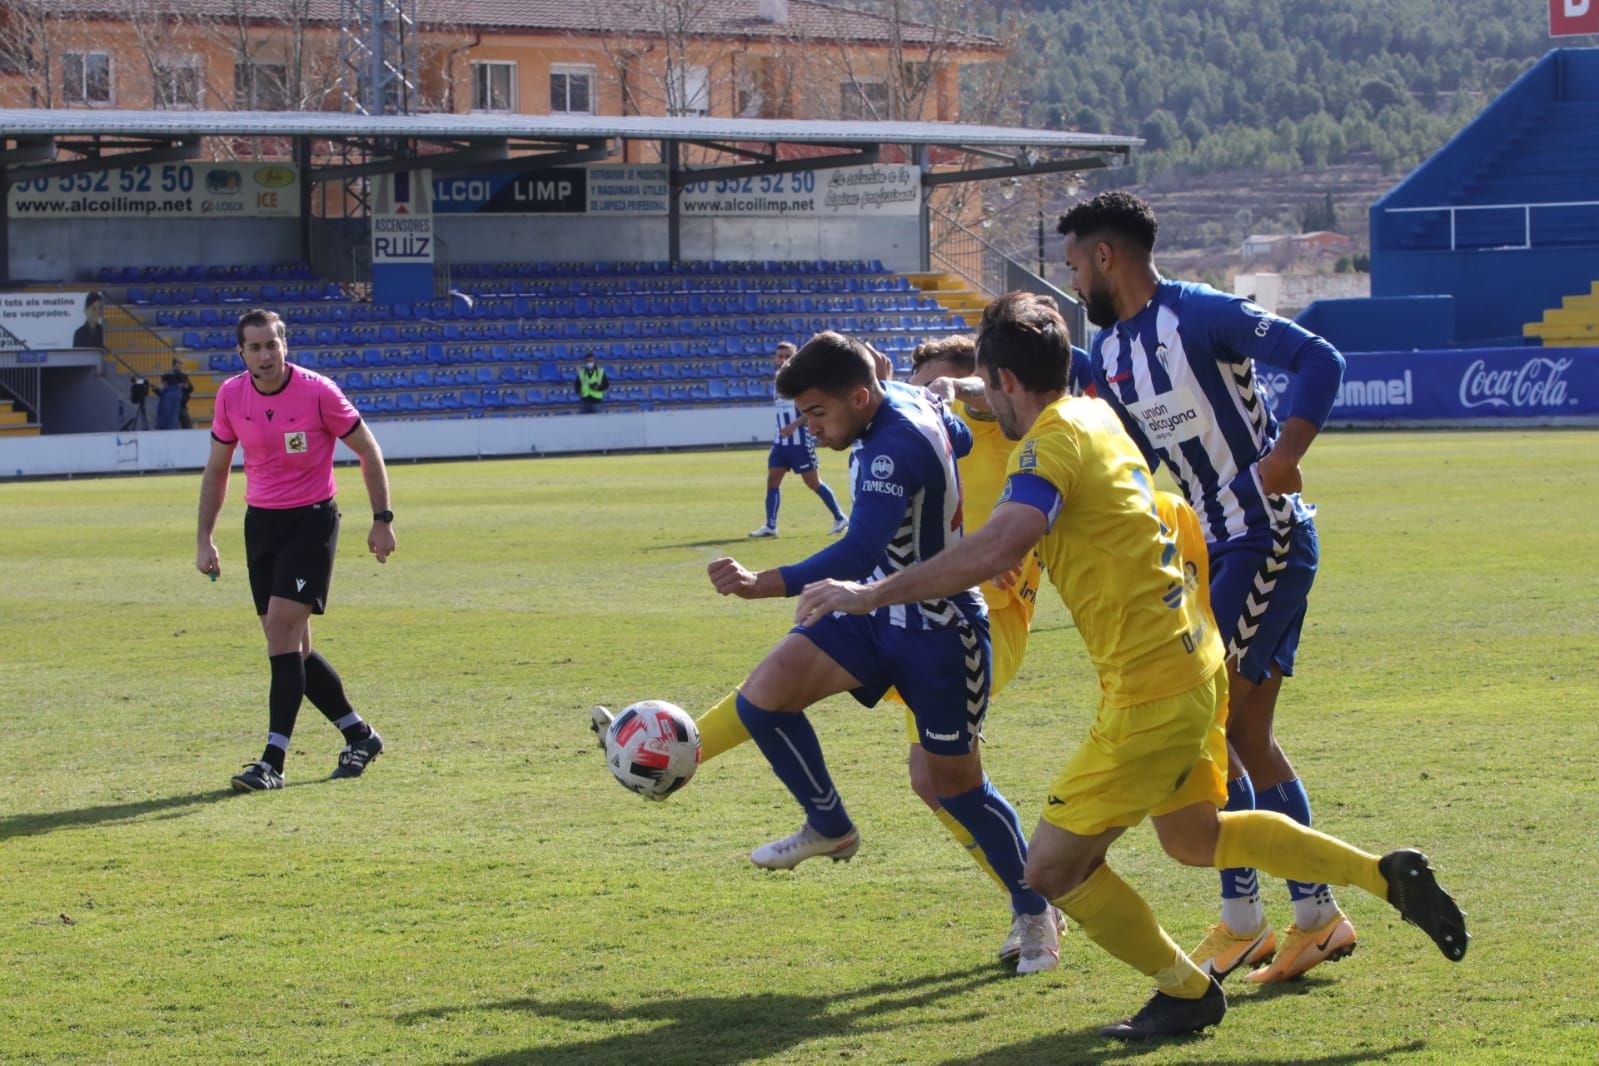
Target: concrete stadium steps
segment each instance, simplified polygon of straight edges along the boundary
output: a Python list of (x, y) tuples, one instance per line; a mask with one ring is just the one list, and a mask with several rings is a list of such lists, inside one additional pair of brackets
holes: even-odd
[(0, 405), (0, 437), (31, 436), (40, 435), (40, 425), (29, 421), (27, 412), (14, 404)]
[(905, 275), (920, 290), (930, 295), (949, 313), (962, 315), (970, 328), (975, 328), (983, 310), (989, 302), (988, 298), (972, 289), (969, 282), (955, 275), (944, 273), (914, 273)]
[(1563, 297), (1561, 307), (1546, 309), (1541, 320), (1524, 324), (1523, 336), (1539, 339), (1544, 346), (1586, 346), (1594, 344), (1599, 337), (1599, 280), (1591, 284), (1588, 292)]

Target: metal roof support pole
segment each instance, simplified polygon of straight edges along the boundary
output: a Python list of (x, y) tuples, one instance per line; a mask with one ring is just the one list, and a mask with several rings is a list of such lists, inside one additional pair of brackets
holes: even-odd
[(9, 202), (10, 182), (1, 168), (0, 170), (0, 281), (8, 281), (12, 278), (9, 266)]
[(674, 267), (681, 261), (681, 222), (680, 205), (682, 190), (680, 182), (681, 169), (680, 150), (678, 142), (674, 140), (664, 140), (662, 144), (662, 154), (667, 163), (668, 171), (669, 204), (668, 223), (668, 258)]
[(925, 178), (929, 171), (929, 154), (928, 145), (918, 144), (913, 147), (913, 160), (918, 170), (921, 179), (919, 191), (919, 270), (925, 273), (931, 271), (931, 218), (929, 202), (931, 187), (926, 184)]
[(311, 238), (311, 218), (312, 196), (310, 138), (303, 136), (293, 138), (293, 155), (299, 173), (298, 196), (298, 243), (300, 260), (308, 265), (312, 262)]

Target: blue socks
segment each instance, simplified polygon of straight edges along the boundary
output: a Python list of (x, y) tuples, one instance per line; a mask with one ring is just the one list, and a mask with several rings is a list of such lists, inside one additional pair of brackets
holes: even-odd
[(1028, 888), (1023, 881), (1026, 853), (1025, 837), (1016, 811), (1003, 796), (998, 793), (985, 774), (982, 785), (954, 797), (938, 796), (939, 802), (974, 838), (994, 872), (1010, 890), (1013, 910), (1017, 913), (1041, 914), (1048, 904), (1044, 897)]
[(765, 505), (767, 527), (775, 529), (777, 524), (781, 493), (780, 488), (768, 488), (766, 492)]
[(815, 491), (827, 507), (836, 521), (842, 521), (844, 516), (837, 503), (835, 495), (826, 483), (819, 481)]
[(778, 777), (805, 810), (807, 823), (822, 836), (834, 838), (846, 835), (852, 829), (852, 823), (827, 771), (818, 740), (810, 723), (803, 713), (770, 712), (756, 706), (739, 693), (735, 701), (739, 717)]
[[(1224, 868), (1220, 872), (1223, 921), (1235, 932), (1242, 934), (1252, 933), (1265, 918), (1260, 898), (1257, 871), (1251, 868)], [(1256, 809), (1256, 797), (1251, 780), (1247, 775), (1228, 780), (1228, 800), (1224, 811), (1248, 811)]]
[[(1296, 778), (1264, 790), (1256, 795), (1256, 809), (1283, 814), (1298, 824), (1308, 827), (1312, 826), (1311, 811), (1307, 794), (1300, 780)], [(1287, 880), (1291, 900), (1298, 901), (1313, 898), (1327, 891), (1326, 885)]]

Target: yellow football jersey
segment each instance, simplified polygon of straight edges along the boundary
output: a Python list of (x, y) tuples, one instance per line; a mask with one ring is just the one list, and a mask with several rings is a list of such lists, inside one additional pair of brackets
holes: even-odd
[[(963, 533), (970, 535), (987, 522), (1005, 486), (1010, 455), (1016, 443), (1006, 438), (993, 416), (972, 410), (963, 402), (957, 401), (952, 408), (970, 430), (973, 440), (971, 451), (957, 462), (962, 490)], [(1029, 623), (1036, 603), (1036, 594), (1042, 582), (1042, 565), (1037, 552), (1031, 552), (1025, 560), (1020, 578), (1009, 590), (985, 581), (979, 589), (991, 611), (999, 611), (1014, 600), (1024, 604)]]
[(1208, 619), (1215, 621), (1210, 606), (1208, 548), (1204, 533), (1196, 513), (1184, 498), (1174, 493), (1158, 490), (1155, 494), (1158, 515), (1163, 525), (1174, 534), (1188, 590), (1200, 605)]
[(1011, 454), (1002, 501), (1020, 502), (1042, 509), (1051, 523), (1038, 548), (1048, 575), (1074, 619), (1098, 674), (1107, 706), (1126, 706), (1162, 699), (1199, 685), (1223, 662), (1223, 646), (1202, 602), (1190, 594), (1174, 534), (1161, 522), (1148, 468), (1111, 408), (1097, 398), (1065, 397), (1045, 409)]

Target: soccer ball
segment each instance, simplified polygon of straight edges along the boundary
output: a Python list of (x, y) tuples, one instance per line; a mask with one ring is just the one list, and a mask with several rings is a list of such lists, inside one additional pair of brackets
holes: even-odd
[(622, 786), (650, 800), (662, 800), (687, 783), (696, 771), (700, 757), (700, 736), (694, 719), (681, 708), (665, 701), (648, 700), (629, 705), (616, 715), (604, 736), (604, 754), (612, 773)]

